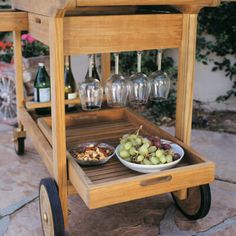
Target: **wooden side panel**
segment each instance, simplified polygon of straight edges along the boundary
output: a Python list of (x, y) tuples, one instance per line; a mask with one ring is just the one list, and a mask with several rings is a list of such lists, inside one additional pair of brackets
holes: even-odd
[(94, 186), (90, 189), (90, 194), (89, 198), (88, 205), (90, 209), (111, 205), (123, 202), (142, 198), (175, 191), (186, 188), (200, 185), (212, 182), (214, 179), (214, 163), (204, 163), (191, 166), (177, 168), (157, 173), (142, 175), (134, 177), (110, 182), (110, 183), (99, 184)]
[(119, 5), (193, 5), (191, 4), (206, 6), (211, 6), (216, 4), (220, 2), (217, 0), (144, 0), (146, 1), (140, 0), (76, 0), (77, 2), (77, 6), (99, 6), (114, 5), (112, 6)]
[(64, 49), (66, 55), (75, 54), (99, 53), (126, 51), (145, 50), (160, 48), (177, 48), (180, 46), (182, 34), (182, 14), (173, 14), (169, 15), (165, 14), (159, 14), (157, 15), (130, 15), (108, 16), (92, 16), (70, 17), (66, 17), (64, 20)]
[(21, 31), (28, 30), (28, 14), (24, 12), (0, 12), (0, 32), (15, 31)]
[(197, 26), (197, 14), (183, 14), (183, 31), (182, 42), (181, 46), (179, 50), (179, 64), (177, 88), (177, 93), (176, 116), (176, 137), (180, 140), (189, 145), (190, 144), (192, 123), (193, 94), (194, 79), (195, 65), (196, 38)]
[(48, 17), (35, 14), (29, 13), (28, 17), (29, 21), (29, 33), (35, 38), (43, 43), (47, 45), (49, 45), (49, 19)]
[(52, 148), (40, 130), (35, 122), (26, 110), (25, 108), (20, 108), (19, 113), (19, 118), (24, 127), (27, 131), (33, 143), (35, 148), (38, 152), (42, 158), (43, 161), (50, 174), (53, 178), (54, 174), (53, 169), (53, 155)]

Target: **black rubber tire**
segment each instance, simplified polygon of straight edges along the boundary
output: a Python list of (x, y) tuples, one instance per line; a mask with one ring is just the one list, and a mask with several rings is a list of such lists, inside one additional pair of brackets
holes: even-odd
[[(40, 191), (43, 185), (46, 190), (49, 201), (49, 202), (51, 208), (52, 218), (54, 229), (53, 227), (54, 235), (57, 236), (65, 236), (65, 230), (64, 221), (61, 204), (58, 192), (58, 188), (56, 182), (53, 178), (45, 178), (40, 181), (39, 190), (39, 194), (42, 192)], [(50, 236), (45, 234), (42, 219), (41, 204), (40, 200), (39, 199), (39, 204), (40, 214), (43, 232), (44, 234), (44, 236)]]
[(20, 156), (24, 155), (25, 151), (25, 138), (17, 138), (14, 142), (15, 151), (18, 156)]
[[(205, 184), (205, 185), (198, 186), (200, 193), (200, 199), (198, 199), (200, 204), (199, 203), (200, 207), (197, 210), (197, 212), (193, 214), (190, 214), (187, 212), (181, 207), (181, 203), (187, 203), (185, 202), (190, 199), (187, 198), (186, 200), (182, 200), (182, 201), (176, 198), (172, 192), (172, 197), (176, 205), (179, 210), (184, 216), (190, 220), (197, 220), (205, 217), (209, 212), (211, 205), (211, 193), (209, 184)], [(192, 191), (190, 190), (195, 188), (191, 188), (187, 190), (190, 191)]]

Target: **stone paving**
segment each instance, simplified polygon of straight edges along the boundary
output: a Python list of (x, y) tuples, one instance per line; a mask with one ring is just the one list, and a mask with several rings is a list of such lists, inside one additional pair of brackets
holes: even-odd
[[(217, 164), (216, 181), (211, 184), (212, 196), (212, 206), (209, 215), (203, 219), (193, 222), (189, 221), (178, 212), (173, 203), (169, 194), (149, 198), (94, 210), (89, 210), (82, 201), (79, 196), (73, 196), (69, 198), (69, 227), (68, 236), (153, 236), (161, 235), (164, 236), (188, 236), (192, 235), (203, 236), (236, 236), (236, 230), (236, 151), (235, 147), (236, 143), (236, 136), (228, 134), (193, 130), (192, 146), (201, 153)], [(38, 186), (40, 179), (49, 176), (47, 171), (43, 165), (40, 158), (34, 149), (29, 139), (27, 139), (26, 148), (27, 152), (25, 156), (21, 157), (16, 156), (13, 148), (11, 132), (12, 127), (0, 125), (0, 236), (42, 236), (41, 225), (39, 217), (38, 194)], [(171, 133), (174, 129), (166, 129)]]

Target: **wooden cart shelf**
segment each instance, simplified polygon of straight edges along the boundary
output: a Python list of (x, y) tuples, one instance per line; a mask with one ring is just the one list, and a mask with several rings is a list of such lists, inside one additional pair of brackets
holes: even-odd
[[(25, 101), (25, 106), (27, 110), (33, 110), (39, 108), (44, 108), (51, 107), (51, 102), (46, 102), (42, 103), (33, 101)], [(77, 99), (65, 100), (65, 104), (67, 105), (71, 104), (69, 105), (75, 105), (80, 104), (80, 100), (79, 98), (75, 98)]]
[[(157, 135), (161, 137), (177, 143), (185, 149), (185, 156), (179, 165), (175, 168), (155, 173), (147, 174), (142, 174), (131, 170), (122, 165), (116, 157), (112, 159), (106, 164), (102, 166), (92, 167), (80, 167), (68, 152), (68, 175), (70, 181), (89, 208), (96, 208), (110, 205), (122, 202), (160, 194), (170, 191), (174, 192), (183, 189), (211, 182), (214, 178), (214, 164), (208, 161), (189, 147), (185, 145), (172, 136), (156, 126), (149, 121), (129, 109), (108, 109), (97, 112), (92, 112), (78, 113), (66, 115), (66, 124), (67, 148), (69, 149), (82, 142), (93, 141), (106, 142), (116, 146), (123, 134), (134, 132), (142, 124), (143, 126), (142, 135)], [(51, 117), (38, 118), (38, 124), (41, 130), (50, 143), (52, 143), (51, 122)]]

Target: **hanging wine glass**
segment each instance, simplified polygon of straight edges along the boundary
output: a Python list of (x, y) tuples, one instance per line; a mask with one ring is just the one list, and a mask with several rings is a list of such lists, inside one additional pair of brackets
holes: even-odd
[(119, 74), (119, 54), (117, 53), (114, 54), (115, 58), (115, 74), (112, 75), (106, 83), (105, 88), (105, 93), (107, 98), (107, 102), (109, 106), (114, 107), (122, 107), (126, 106), (127, 99), (128, 93), (128, 87), (127, 83), (125, 79), (122, 75)]
[(129, 100), (131, 104), (131, 105), (136, 107), (141, 105), (145, 105), (148, 101), (149, 96), (150, 92), (150, 86), (148, 77), (143, 73), (141, 71), (141, 60), (142, 52), (138, 51), (140, 52), (137, 52), (137, 73), (133, 74), (129, 79)]
[(96, 110), (100, 109), (102, 105), (103, 95), (103, 89), (99, 80), (98, 79), (93, 77), (92, 74), (93, 68), (93, 64), (94, 58), (93, 60), (94, 55), (89, 55), (89, 73), (86, 75), (85, 80), (85, 81), (79, 84), (79, 93), (81, 105), (83, 110), (87, 111)]
[(158, 50), (158, 59), (157, 57), (158, 65), (158, 70), (154, 72), (149, 76), (150, 80), (150, 84), (151, 88), (150, 97), (151, 100), (166, 99), (167, 99), (168, 95), (169, 95), (170, 87), (171, 82), (170, 79), (166, 73), (161, 71), (162, 57), (162, 50)]

